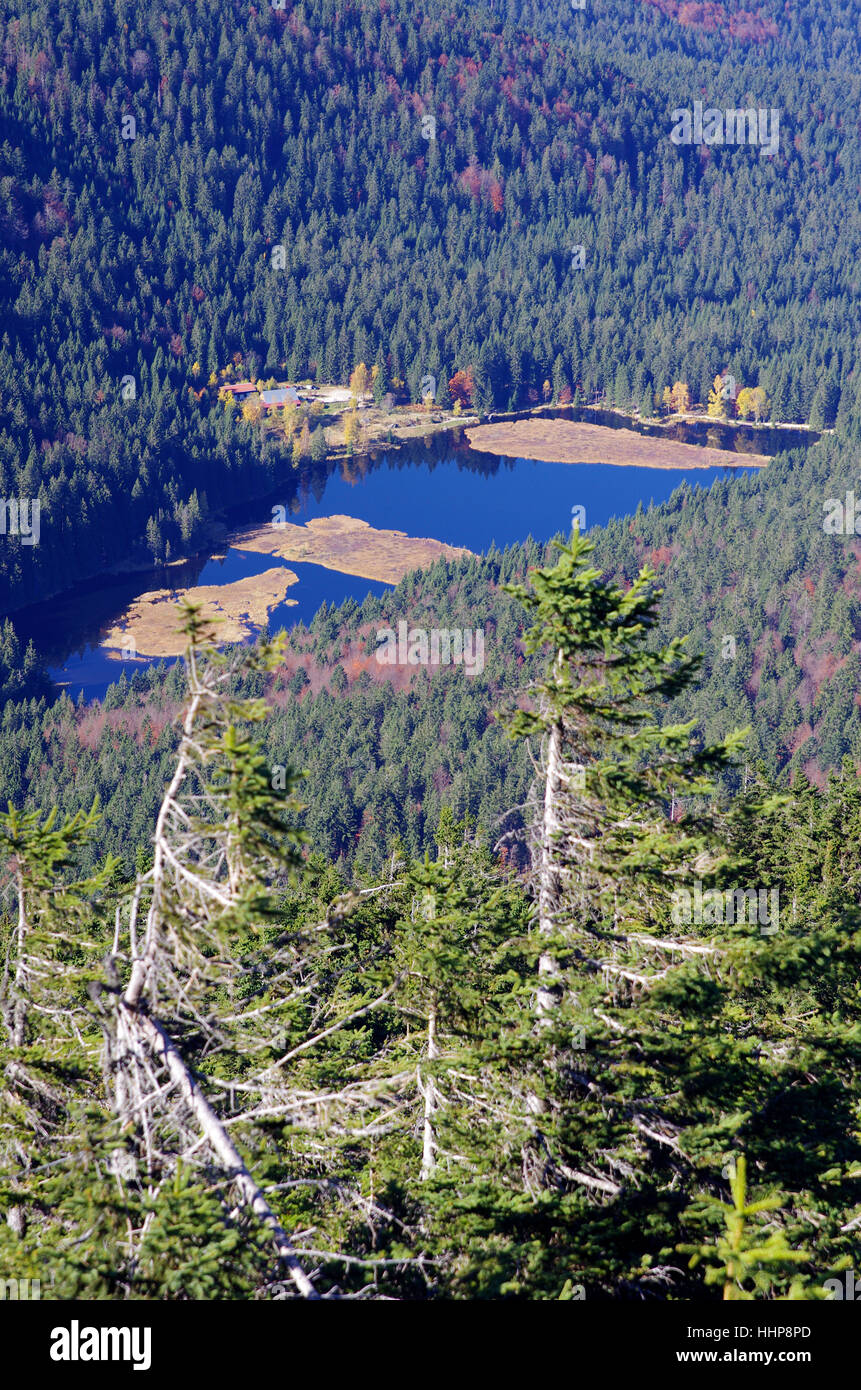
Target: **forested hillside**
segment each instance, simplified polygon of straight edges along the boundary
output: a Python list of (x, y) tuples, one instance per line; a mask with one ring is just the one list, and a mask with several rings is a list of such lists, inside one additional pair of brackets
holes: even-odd
[[(532, 807), (541, 850), (529, 878), (513, 873), (445, 807), (423, 862), (393, 839), (384, 875), (343, 887), (336, 872), (314, 857), (303, 865), (290, 769), (274, 783), (254, 688), (281, 657), (269, 644), (216, 656), (194, 611), (187, 613), (187, 679), (170, 779), (163, 779), (151, 849), (133, 878), (113, 858), (81, 871), (98, 814), (0, 814), (0, 844), (13, 865), (3, 943), (11, 963), (1, 982), (0, 1276), (40, 1280), (45, 1299), (192, 1299), (821, 1300), (843, 1289), (858, 1226), (859, 927), (855, 854), (861, 806), (856, 776), (833, 778), (822, 797), (803, 779), (781, 800), (756, 780), (728, 811), (711, 797), (709, 782), (740, 750), (738, 734), (702, 747), (685, 727), (653, 722), (696, 669), (678, 643), (645, 645), (656, 618), (648, 569), (627, 590), (602, 582), (579, 538), (513, 594), (527, 615), (537, 682), (501, 711), (513, 737), (546, 736)], [(688, 810), (670, 819), (667, 802), (677, 794)]]
[[(0, 19), (0, 800), (0, 1297), (37, 1280), (44, 1300), (489, 1300), (648, 1304), (854, 1300), (861, 1211), (861, 877), (861, 293), (861, 48), (856, 0), (817, 7), (774, 0), (587, 0), (583, 3), (398, 1), (25, 0)], [(183, 591), (184, 658), (146, 670), (124, 662), (103, 700), (51, 687), (16, 613), (113, 567), (212, 552), (219, 512), (270, 494), (323, 496), (333, 456), (293, 473), (293, 452), (219, 390), (228, 376), (364, 383), (378, 398), (419, 401), (423, 376), (481, 414), (592, 399), (645, 415), (698, 402), (722, 413), (724, 372), (810, 445), (581, 533), (560, 515), (557, 534), (441, 560), (366, 601), (322, 606), (308, 623), (231, 646)], [(770, 112), (775, 149), (673, 141), (675, 114), (696, 105)], [(384, 629), (481, 634), (481, 665), (378, 660)], [(407, 553), (414, 531), (376, 531), (379, 562)], [(39, 537), (5, 533), (26, 500), (40, 505)], [(235, 584), (287, 554), (263, 544)], [(374, 573), (358, 550), (343, 549), (356, 574)], [(255, 626), (243, 607), (232, 633)]]
[[(507, 741), (492, 715), (498, 700), (521, 687), (534, 668), (522, 645), (524, 614), (500, 586), (526, 575), (547, 549), (533, 542), (410, 575), (384, 597), (320, 610), (311, 625), (291, 631), (283, 661), (266, 688), (272, 705), (263, 740), (271, 765), (294, 763), (309, 772), (301, 794), (308, 807), (301, 820), (315, 850), (334, 860), (376, 871), (397, 839), (417, 856), (434, 846), (433, 833), (443, 805), (470, 819), (480, 842), (491, 847), (518, 825), (531, 768), (524, 749)], [(860, 537), (825, 533), (826, 503), (857, 487), (857, 445), (831, 436), (809, 450), (781, 455), (763, 472), (717, 482), (708, 490), (684, 484), (667, 503), (595, 530), (596, 555), (609, 573), (629, 584), (641, 562), (653, 565), (665, 592), (660, 612), (661, 641), (686, 635), (704, 661), (696, 684), (669, 704), (668, 718), (693, 718), (703, 738), (719, 740), (733, 727), (750, 727), (744, 763), (726, 785), (739, 786), (760, 765), (771, 779), (786, 781), (801, 772), (819, 782), (848, 755), (861, 765), (861, 568)], [(76, 705), (66, 694), (57, 702), (8, 703), (0, 723), (0, 802), (78, 810), (100, 795), (105, 815), (93, 843), (123, 853), (128, 868), (146, 844), (176, 738), (171, 722), (180, 702), (182, 672), (153, 670), (119, 678), (102, 702)], [(416, 627), (482, 628), (485, 653), (482, 673), (381, 666), (373, 657), (377, 631), (403, 620)]]
[[(265, 487), (287, 465), (248, 426), (227, 420), (208, 380), (238, 353), (244, 370), (344, 380), (358, 360), (379, 364), (386, 382), (418, 398), (421, 374), (432, 373), (442, 393), (453, 371), (472, 366), (478, 406), (525, 404), (543, 391), (607, 391), (623, 406), (651, 401), (678, 378), (703, 402), (717, 370), (765, 387), (775, 419), (846, 421), (855, 411), (859, 244), (856, 35), (814, 8), (729, 14), (723, 8), (617, 3), (576, 11), (459, 9), (455, 23), (447, 5), (362, 4), (206, 5), (174, 0), (155, 6), (28, 3), (1, 23), (0, 174), (3, 274), (0, 358), (0, 496), (42, 499), (42, 540), (34, 547), (8, 536), (0, 555), (4, 607), (54, 592), (116, 561), (146, 555), (147, 527), (175, 554), (193, 544), (211, 509)], [(675, 145), (669, 138), (672, 110), (703, 96), (719, 105), (780, 110), (778, 153)]]

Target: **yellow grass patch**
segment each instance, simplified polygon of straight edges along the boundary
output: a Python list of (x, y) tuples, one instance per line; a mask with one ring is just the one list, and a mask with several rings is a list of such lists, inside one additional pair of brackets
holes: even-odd
[(428, 566), (442, 556), (448, 559), (468, 555), (470, 551), (428, 538), (413, 538), (400, 531), (375, 529), (364, 521), (343, 515), (312, 519), (305, 526), (286, 522), (273, 522), (247, 530), (231, 538), (231, 545), (236, 548), (277, 556), (288, 561), (313, 563), (338, 572), (395, 584), (410, 571)]
[[(286, 599), (287, 592), (299, 577), (287, 568), (279, 567), (223, 585), (206, 585), (174, 590), (166, 589), (144, 593), (136, 599), (103, 638), (101, 646), (112, 649), (132, 648), (133, 652), (147, 657), (174, 657), (184, 652), (185, 639), (178, 630), (180, 619), (179, 601), (188, 598), (201, 605), (203, 615), (213, 623), (217, 641), (223, 643), (240, 641), (250, 636), (253, 630), (264, 625), (271, 610), (283, 602), (296, 603), (294, 599)], [(108, 652), (112, 656), (119, 656), (119, 650)]]
[(767, 466), (770, 456), (683, 443), (667, 438), (643, 435), (636, 431), (559, 419), (529, 420), (485, 425), (466, 430), (467, 437), (472, 449), (509, 456), (564, 463), (600, 463), (624, 466), (640, 466), (664, 469), (701, 469), (724, 466)]

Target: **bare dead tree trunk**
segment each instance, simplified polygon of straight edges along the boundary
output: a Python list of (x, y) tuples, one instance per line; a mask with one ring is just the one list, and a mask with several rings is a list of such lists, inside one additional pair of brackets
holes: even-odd
[[(124, 1003), (133, 1009), (137, 1006), (147, 986), (156, 957), (158, 944), (158, 927), (166, 881), (166, 868), (169, 854), (168, 828), (189, 764), (187, 741), (191, 738), (196, 717), (202, 701), (199, 694), (195, 693), (189, 703), (183, 726), (183, 738), (175, 770), (160, 807), (154, 835), (154, 860), (151, 872), (152, 896), (148, 913), (144, 946), (140, 955), (134, 960), (130, 977), (124, 996)], [(196, 676), (194, 654), (189, 653), (190, 676), (193, 680)], [(137, 900), (136, 896), (133, 910), (136, 914)]]
[(16, 996), (12, 1013), (12, 1045), (16, 1048), (23, 1047), (25, 1035), (27, 1010), (24, 995), (26, 979), (26, 969), (25, 952), (27, 927), (25, 901), (25, 892), (23, 878), (19, 870), (16, 874), (16, 883), (18, 899), (17, 948), (17, 959), (15, 977)]
[(278, 1254), (285, 1265), (298, 1292), (306, 1299), (316, 1300), (320, 1297), (303, 1269), (293, 1246), (258, 1185), (254, 1181), (235, 1146), (204, 1095), (169, 1036), (158, 1022), (147, 1015), (126, 1006), (124, 1012), (131, 1021), (131, 1030), (144, 1040), (155, 1058), (165, 1066), (174, 1083), (194, 1114), (213, 1151), (223, 1164), (242, 1194), (243, 1198), (268, 1229)]
[(211, 919), (234, 904), (239, 890), (236, 866), (231, 857), (231, 823), (226, 827), (226, 850), (221, 858), (227, 877), (219, 881), (217, 860), (210, 863), (200, 856), (201, 837), (180, 799), (184, 796), (196, 805), (194, 792), (183, 788), (195, 764), (205, 763), (205, 751), (197, 737), (196, 721), (203, 707), (216, 701), (216, 689), (198, 676), (196, 652), (192, 646), (186, 654), (191, 695), (183, 723), (183, 735), (175, 770), (160, 807), (155, 829), (153, 866), (146, 877), (151, 893), (141, 951), (135, 951), (136, 921), (144, 881), (139, 880), (132, 903), (129, 925), (133, 959), (129, 980), (116, 1012), (116, 1041), (110, 1046), (116, 1111), (124, 1126), (139, 1129), (142, 1149), (150, 1170), (154, 1161), (154, 1105), (161, 1089), (155, 1075), (162, 1066), (193, 1117), (199, 1132), (240, 1193), (242, 1200), (263, 1221), (298, 1293), (305, 1299), (319, 1299), (289, 1238), (163, 1024), (148, 1011), (162, 969), (169, 965), (163, 928), (184, 900), (197, 931), (202, 933)]
[[(557, 866), (558, 840), (561, 827), (560, 800), (563, 785), (562, 746), (562, 727), (560, 721), (554, 721), (550, 728), (547, 743), (544, 794), (540, 827), (538, 882), (538, 927), (540, 936), (548, 940), (554, 935), (556, 924), (555, 916), (560, 903), (560, 877)], [(539, 979), (535, 1004), (538, 1028), (549, 1028), (560, 1001), (559, 967), (555, 955), (549, 947), (544, 947), (539, 957)], [(546, 1112), (546, 1102), (531, 1088), (526, 1095), (527, 1106), (532, 1115), (538, 1116)], [(524, 1176), (529, 1186), (535, 1166), (535, 1155), (529, 1150), (524, 1152)], [(533, 1141), (543, 1147), (544, 1143), (539, 1128), (534, 1128)], [(544, 1180), (539, 1176), (539, 1185)]]
[[(437, 1092), (432, 1076), (424, 1081), (419, 1068), (418, 1075), (418, 1083), (424, 1099), (423, 1142), (422, 1164), (419, 1178), (424, 1181), (430, 1177), (436, 1167), (436, 1145), (433, 1120), (437, 1109)], [(436, 1026), (437, 1020), (436, 1003), (431, 1005), (428, 1019), (427, 1048), (429, 1062), (439, 1056), (436, 1040)]]
[[(540, 860), (538, 884), (539, 932), (544, 938), (552, 938), (555, 928), (555, 915), (560, 901), (560, 879), (557, 868), (558, 839), (561, 828), (559, 799), (562, 791), (562, 730), (559, 722), (554, 722), (549, 732), (541, 833)], [(546, 1026), (559, 1003), (558, 964), (551, 950), (543, 949), (539, 959), (539, 985), (536, 1000), (536, 1010), (540, 1024)]]

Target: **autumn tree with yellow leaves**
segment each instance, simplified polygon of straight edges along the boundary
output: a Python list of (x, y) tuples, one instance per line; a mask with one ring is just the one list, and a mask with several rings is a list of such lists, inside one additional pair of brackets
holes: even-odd
[(358, 401), (369, 392), (371, 384), (371, 375), (364, 362), (360, 362), (355, 368), (349, 379), (349, 388), (354, 401)]
[(709, 394), (707, 404), (707, 415), (712, 418), (726, 418), (728, 411), (728, 398), (725, 392), (725, 381), (723, 375), (717, 375), (714, 380), (713, 386)]
[(745, 387), (740, 390), (736, 404), (738, 414), (741, 419), (748, 419), (752, 414), (757, 423), (768, 414), (768, 403), (765, 390), (758, 386), (754, 388)]
[(676, 381), (673, 386), (665, 388), (662, 397), (662, 401), (667, 410), (681, 415), (690, 411), (692, 402), (690, 388), (686, 382)]
[(344, 442), (347, 449), (351, 452), (354, 450), (360, 438), (361, 432), (357, 411), (354, 409), (345, 414), (344, 421)]

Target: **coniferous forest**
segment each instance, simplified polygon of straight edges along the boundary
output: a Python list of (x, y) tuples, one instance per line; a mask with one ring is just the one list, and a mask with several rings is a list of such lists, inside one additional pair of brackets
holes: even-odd
[[(629, 406), (681, 379), (703, 404), (718, 369), (766, 389), (774, 420), (833, 423), (856, 416), (861, 159), (853, 137), (860, 85), (857, 25), (822, 20), (811, 4), (780, 20), (737, 24), (717, 6), (709, 22), (683, 22), (640, 0), (590, 10), (459, 7), (455, 24), (446, 5), (260, 4), (90, 4), (43, 2), (3, 18), (4, 79), (0, 90), (0, 223), (3, 239), (0, 363), (0, 496), (39, 497), (51, 544), (3, 546), (0, 573), (15, 604), (54, 593), (146, 546), (148, 525), (176, 552), (192, 543), (209, 510), (272, 483), (279, 460), (251, 429), (227, 419), (208, 379), (238, 352), (247, 372), (344, 381), (358, 361), (376, 364), (414, 400), (427, 373), (443, 394), (454, 371), (472, 367), (480, 409), (526, 404), (547, 382), (591, 400), (598, 390)], [(672, 144), (668, 113), (707, 86), (717, 103), (781, 108), (780, 159)], [(584, 267), (572, 270), (574, 246), (583, 247)]]
[[(559, 5), (382, 1), (25, 0), (0, 12), (0, 1091), (0, 1298), (130, 1302), (550, 1301), (717, 1312), (724, 1302), (812, 1306), (855, 1298), (861, 1226), (861, 560), (861, 209), (859, 0), (821, 6), (628, 0)], [(28, 609), (127, 569), (202, 555), (230, 507), (272, 494), (296, 469), (288, 447), (224, 395), (225, 377), (346, 385), (360, 366), (377, 400), (448, 409), (465, 389), (477, 418), (596, 401), (643, 421), (701, 410), (724, 420), (722, 381), (757, 389), (769, 425), (809, 427), (811, 442), (701, 488), (692, 474), (660, 505), (412, 569), (381, 595), (321, 606), (310, 620), (227, 644), (193, 596), (182, 603), (183, 657), (129, 669), (96, 700), (60, 686), (25, 633)], [(777, 152), (672, 141), (671, 112), (695, 105), (780, 113)], [(379, 661), (380, 631), (482, 632), (481, 669)], [(13, 524), (26, 500), (38, 506), (38, 537)]]

